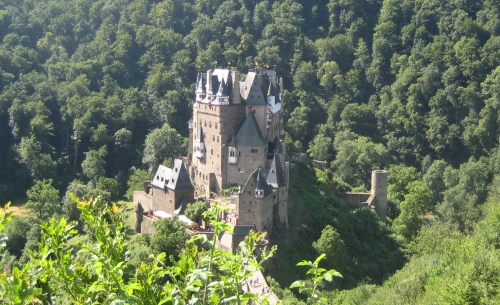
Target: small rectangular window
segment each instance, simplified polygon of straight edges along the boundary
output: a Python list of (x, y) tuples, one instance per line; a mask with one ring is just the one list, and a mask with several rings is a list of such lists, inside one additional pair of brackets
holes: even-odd
[(258, 149), (251, 149), (251, 153), (258, 153)]

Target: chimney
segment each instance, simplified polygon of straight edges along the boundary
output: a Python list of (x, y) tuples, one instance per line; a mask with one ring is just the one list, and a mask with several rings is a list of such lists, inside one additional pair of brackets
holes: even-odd
[(213, 95), (212, 88), (212, 70), (208, 70), (207, 73), (207, 77), (206, 88), (207, 98), (209, 95)]

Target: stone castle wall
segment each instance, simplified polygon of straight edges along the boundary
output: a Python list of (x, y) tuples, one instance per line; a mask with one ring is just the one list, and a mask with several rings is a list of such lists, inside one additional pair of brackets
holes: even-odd
[[(176, 198), (174, 191), (168, 189), (164, 190), (165, 189), (159, 189), (155, 187), (151, 187), (152, 195), (152, 211), (159, 210), (164, 211), (170, 214), (174, 214)], [(147, 212), (147, 210), (144, 211)]]
[(143, 210), (146, 211), (152, 210), (152, 196), (148, 194), (143, 191), (135, 191), (133, 194), (133, 202), (135, 207), (139, 204), (141, 205)]
[(277, 136), (279, 138), (284, 135), (283, 113), (283, 112), (281, 111), (278, 112), (271, 115), (272, 119), (270, 126), (270, 127), (267, 131), (267, 140), (272, 143)]
[(363, 206), (368, 206), (374, 209), (379, 217), (381, 221), (386, 222), (387, 206), (387, 171), (383, 170), (372, 170), (371, 185), (371, 193), (352, 193), (348, 192), (344, 193), (338, 193), (337, 195), (343, 200), (352, 208), (358, 208)]
[(227, 164), (227, 179), (239, 185), (245, 184), (249, 176), (256, 169), (262, 169), (267, 162), (267, 152), (265, 147), (238, 147), (236, 153), (238, 157), (236, 164)]
[(347, 192), (345, 193), (341, 193), (337, 194), (340, 198), (341, 199), (347, 203), (351, 208), (357, 208), (361, 207), (361, 203), (366, 202), (370, 196), (372, 194), (368, 193), (359, 193)]
[[(245, 105), (214, 106), (203, 104), (198, 104), (197, 108), (194, 108), (193, 117), (193, 135), (194, 139), (193, 143), (195, 143), (199, 127), (202, 127), (204, 134), (204, 140), (206, 149), (205, 156), (200, 159), (192, 155), (191, 165), (193, 168), (192, 173), (194, 174), (192, 180), (195, 185), (204, 185), (209, 189), (210, 178), (210, 173), (214, 173), (216, 181), (213, 191), (218, 192), (223, 188), (227, 187), (227, 182), (223, 181), (224, 173), (226, 169), (227, 157), (227, 149), (225, 145), (231, 138), (234, 132), (238, 130), (245, 118)], [(191, 151), (195, 144), (192, 144)]]
[(278, 205), (278, 214), (281, 224), (286, 228), (288, 228), (288, 189), (286, 186), (278, 189), (275, 189), (277, 200), (275, 204)]
[(239, 225), (250, 225), (255, 224), (257, 230), (270, 232), (272, 231), (273, 213), (273, 207), (274, 203), (272, 194), (266, 198), (260, 199), (255, 198), (255, 191), (246, 189), (248, 190), (243, 191), (239, 196), (239, 202), (237, 212), (239, 219)]

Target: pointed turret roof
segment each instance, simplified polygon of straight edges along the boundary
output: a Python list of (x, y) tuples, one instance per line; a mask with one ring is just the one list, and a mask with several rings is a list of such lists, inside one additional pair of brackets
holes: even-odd
[(198, 130), (197, 138), (196, 141), (202, 143), (200, 142), (204, 142), (204, 139), (202, 127), (200, 126)]
[(222, 81), (220, 83), (218, 91), (216, 95), (219, 96), (229, 96), (229, 92), (228, 87), (225, 80), (223, 78)]
[(267, 94), (269, 96), (275, 96), (277, 95), (276, 92), (275, 84), (272, 82), (274, 81), (270, 81), (269, 84), (269, 86)]
[(267, 142), (263, 137), (257, 122), (253, 113), (250, 113), (245, 120), (235, 138), (237, 144), (238, 142), (238, 146), (244, 146), (249, 147), (247, 146), (259, 147), (266, 146)]
[(202, 73), (198, 73), (197, 82), (197, 87), (195, 92), (197, 93), (201, 93), (205, 92), (205, 85), (203, 80), (204, 80)]
[(271, 185), (269, 185), (264, 177), (261, 172), (257, 169), (250, 175), (250, 176), (246, 183), (245, 187), (242, 189), (247, 189), (253, 185), (251, 185), (253, 182), (254, 187), (251, 188), (256, 189), (264, 190), (264, 198), (272, 194), (273, 189)]
[(278, 154), (274, 154), (274, 157), (271, 165), (269, 171), (267, 178), (267, 182), (275, 188), (286, 186), (285, 180), (284, 177), (284, 173), (281, 167), (281, 164), (280, 159)]
[(236, 144), (234, 132), (231, 139), (228, 143), (227, 146), (232, 147), (236, 147)]

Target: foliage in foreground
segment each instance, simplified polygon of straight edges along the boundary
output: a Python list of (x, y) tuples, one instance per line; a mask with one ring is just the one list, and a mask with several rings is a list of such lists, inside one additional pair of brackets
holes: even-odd
[[(11, 270), (0, 275), (0, 301), (10, 304), (28, 304), (37, 299), (45, 304), (58, 303), (64, 300), (76, 304), (213, 304), (225, 303), (245, 304), (250, 300), (257, 300), (259, 296), (249, 292), (243, 293), (241, 288), (244, 281), (256, 270), (261, 268), (259, 264), (274, 252), (265, 250), (258, 262), (252, 255), (263, 236), (259, 233), (250, 234), (245, 243), (247, 251), (241, 251), (234, 255), (215, 248), (215, 239), (209, 242), (201, 236), (195, 236), (188, 242), (185, 252), (181, 253), (178, 261), (172, 266), (164, 266), (166, 253), (162, 253), (151, 259), (152, 263), (142, 263), (136, 267), (128, 263), (129, 256), (127, 232), (122, 220), (123, 214), (121, 209), (115, 205), (109, 207), (98, 200), (78, 201), (78, 206), (89, 232), (92, 237), (88, 242), (81, 242), (75, 250), (68, 246), (68, 241), (77, 235), (78, 231), (74, 229), (75, 223), (69, 223), (63, 218), (51, 220), (42, 224), (42, 237), (39, 247), (39, 253), (31, 252), (30, 260), (22, 267), (15, 264)], [(217, 221), (218, 209), (214, 208), (206, 212), (205, 217), (211, 219), (216, 235), (230, 229), (225, 223)], [(210, 248), (207, 252), (198, 252), (196, 241), (207, 242)], [(2, 213), (0, 219), (0, 230), (9, 221), (10, 215)]]
[[(177, 261), (171, 266), (165, 265), (166, 253), (150, 256), (147, 262), (142, 262), (136, 266), (129, 262), (130, 241), (123, 221), (124, 211), (115, 204), (111, 206), (104, 204), (101, 199), (82, 201), (73, 197), (84, 221), (89, 238), (79, 242), (77, 247), (71, 247), (68, 242), (78, 234), (75, 222), (71, 223), (64, 218), (52, 219), (41, 224), (42, 235), (38, 252), (30, 251), (30, 258), (23, 267), (16, 262), (11, 269), (0, 274), (0, 302), (7, 304), (30, 304), (37, 301), (46, 304), (236, 304), (246, 304), (251, 300), (267, 305), (266, 297), (242, 290), (243, 284), (257, 270), (262, 268), (261, 263), (273, 255), (276, 249), (260, 248), (263, 233), (251, 232), (245, 240), (244, 245), (236, 254), (229, 253), (215, 247), (216, 238), (210, 241), (203, 235), (194, 235), (188, 242), (184, 251), (180, 253)], [(233, 229), (226, 223), (218, 221), (217, 217), (221, 212), (220, 206), (214, 206), (204, 213), (203, 217), (210, 220), (216, 236)], [(319, 282), (333, 272), (316, 268), (321, 257), (311, 266), (314, 288), (308, 289), (308, 283), (302, 283), (301, 290), (313, 292)], [(0, 230), (3, 243), (0, 248), (0, 255), (4, 256), (5, 238), (4, 230), (12, 215), (0, 209)], [(199, 252), (197, 243), (207, 243), (208, 251)], [(259, 258), (253, 255), (259, 247)]]

